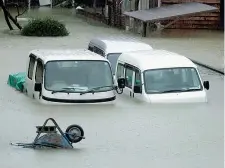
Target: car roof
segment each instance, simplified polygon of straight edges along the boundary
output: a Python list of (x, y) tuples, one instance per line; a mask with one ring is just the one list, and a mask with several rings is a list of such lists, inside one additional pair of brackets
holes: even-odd
[(108, 61), (107, 59), (101, 56), (86, 49), (75, 49), (71, 50), (55, 49), (38, 49), (30, 51), (30, 54), (32, 54), (39, 58), (43, 60), (44, 62), (45, 63), (49, 61), (64, 60), (95, 60)]
[(142, 71), (144, 71), (148, 69), (158, 69), (163, 68), (188, 67), (192, 67), (196, 68), (197, 67), (191, 60), (186, 57), (173, 52), (168, 51), (164, 50), (151, 50), (147, 51), (142, 51), (130, 52), (124, 53), (119, 56), (118, 61), (122, 61), (121, 62), (130, 64), (138, 68)]
[(90, 43), (95, 45), (100, 48), (104, 50), (106, 54), (111, 53), (119, 53), (132, 51), (143, 50), (151, 50), (152, 48), (150, 45), (139, 41), (133, 38), (125, 37), (96, 37), (98, 38), (93, 38), (90, 42)]

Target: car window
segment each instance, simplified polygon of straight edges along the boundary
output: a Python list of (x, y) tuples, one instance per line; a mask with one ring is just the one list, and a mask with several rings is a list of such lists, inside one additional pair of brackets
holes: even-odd
[(202, 88), (199, 76), (196, 69), (191, 67), (181, 67), (177, 68), (167, 68), (163, 69), (147, 70), (144, 72), (144, 76), (146, 93), (148, 94), (155, 93), (161, 93), (172, 90), (176, 90), (187, 91), (191, 89), (195, 89), (198, 90)]
[(129, 88), (132, 88), (133, 74), (134, 70), (132, 69), (134, 68), (128, 67), (125, 68), (125, 73), (126, 81), (125, 86)]
[(123, 78), (124, 76), (124, 65), (120, 63), (119, 63), (117, 67), (117, 73), (116, 75), (118, 80), (118, 78)]
[(28, 70), (28, 78), (32, 80), (33, 73), (35, 62), (35, 57), (31, 55), (30, 58)]
[(42, 83), (43, 81), (43, 65), (41, 61), (39, 59), (37, 62), (37, 65), (35, 77), (35, 81), (38, 83)]
[[(106, 86), (112, 86), (113, 84), (113, 78), (110, 66), (110, 63), (107, 61), (95, 60), (91, 61), (87, 60), (79, 60), (75, 61), (69, 60), (60, 60), (56, 61), (48, 61), (45, 65), (45, 76), (44, 85), (47, 90), (59, 90), (66, 87), (73, 88), (74, 88), (73, 92), (78, 92), (97, 87)], [(109, 87), (104, 87), (97, 90), (95, 91), (100, 91), (112, 89)]]
[(141, 72), (139, 70), (135, 70), (135, 84), (134, 85), (140, 86), (141, 84)]
[(191, 76), (193, 76), (192, 80), (193, 78), (193, 83), (195, 86), (198, 85), (199, 81), (198, 75), (196, 70), (195, 69), (191, 69)]
[(94, 52), (102, 56), (104, 56), (104, 52), (100, 49), (96, 47), (94, 47), (93, 50)]

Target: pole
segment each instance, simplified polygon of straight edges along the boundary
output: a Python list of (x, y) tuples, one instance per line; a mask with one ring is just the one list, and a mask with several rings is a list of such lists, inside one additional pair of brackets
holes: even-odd
[(31, 0), (28, 0), (28, 10), (30, 11), (31, 4)]
[(146, 22), (142, 22), (143, 25), (142, 30), (142, 37), (146, 37), (147, 35), (147, 23)]
[[(161, 29), (161, 22), (159, 22), (161, 21), (157, 22), (157, 29)], [(157, 6), (160, 7), (161, 7), (161, 0), (158, 0), (158, 2)]]

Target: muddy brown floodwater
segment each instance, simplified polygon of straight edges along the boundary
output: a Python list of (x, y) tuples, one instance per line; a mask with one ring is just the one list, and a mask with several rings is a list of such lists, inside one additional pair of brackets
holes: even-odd
[[(224, 91), (224, 77), (206, 69), (199, 67), (203, 80), (210, 80), (210, 89), (208, 92), (209, 102), (205, 104), (155, 105), (150, 105), (142, 103), (137, 103), (122, 96), (118, 96), (116, 105), (85, 105), (63, 106), (45, 106), (38, 103), (22, 94), (15, 91), (6, 84), (9, 73), (25, 71), (25, 67), (29, 51), (38, 48), (83, 48), (87, 46), (89, 40), (93, 37), (99, 35), (123, 35), (135, 37), (152, 45), (153, 47), (167, 49), (176, 52), (186, 54), (190, 57), (195, 57), (199, 59), (214, 54), (213, 60), (223, 59), (223, 34), (217, 32), (185, 33), (170, 33), (159, 36), (155, 36), (143, 39), (136, 35), (103, 26), (92, 21), (79, 18), (73, 15), (71, 10), (54, 9), (52, 11), (47, 8), (35, 11), (30, 11), (29, 16), (39, 15), (43, 16), (48, 15), (52, 15), (66, 23), (71, 33), (71, 36), (60, 38), (45, 38), (23, 37), (16, 35), (10, 35), (5, 32), (7, 28), (1, 13), (0, 18), (0, 54), (1, 58), (0, 65), (0, 134), (0, 167), (3, 168), (60, 168), (64, 167), (69, 168), (137, 168), (135, 167), (144, 168), (149, 167), (160, 168), (164, 167), (179, 168), (223, 168), (223, 143), (224, 99), (223, 95)], [(36, 135), (36, 130), (35, 126), (40, 125), (49, 117), (54, 117), (64, 131), (71, 124), (79, 124), (84, 128), (86, 139), (74, 145), (75, 150), (49, 150), (45, 151), (17, 148), (9, 145), (10, 142), (31, 142)], [(222, 61), (216, 61), (218, 68), (223, 66)]]

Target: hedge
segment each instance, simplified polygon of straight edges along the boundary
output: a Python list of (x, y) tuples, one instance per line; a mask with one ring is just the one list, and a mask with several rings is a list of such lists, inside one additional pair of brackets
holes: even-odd
[(25, 25), (21, 32), (22, 35), (27, 36), (65, 36), (69, 35), (69, 33), (64, 24), (58, 21), (51, 18), (41, 18), (36, 19), (33, 19), (29, 21), (27, 25)]

